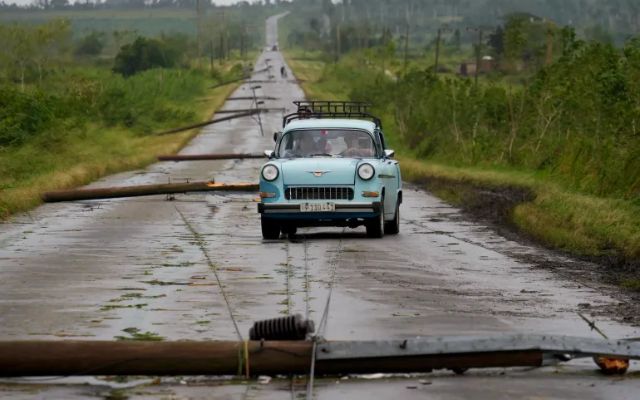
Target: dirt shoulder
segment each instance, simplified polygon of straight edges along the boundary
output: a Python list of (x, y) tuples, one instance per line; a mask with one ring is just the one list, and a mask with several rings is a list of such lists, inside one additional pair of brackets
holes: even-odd
[(508, 255), (523, 262), (542, 269), (551, 270), (582, 285), (604, 291), (620, 301), (616, 306), (609, 306), (599, 309), (593, 309), (591, 304), (586, 303), (581, 306), (592, 315), (615, 315), (617, 320), (640, 326), (640, 292), (631, 288), (625, 287), (624, 283), (640, 280), (640, 261), (626, 259), (626, 257), (606, 255), (594, 256), (578, 255), (552, 248), (532, 235), (520, 228), (514, 221), (514, 213), (518, 206), (535, 201), (537, 195), (534, 190), (524, 187), (506, 185), (502, 186), (483, 185), (466, 180), (459, 180), (443, 177), (423, 175), (410, 181), (461, 209), (466, 217), (490, 226), (506, 238), (523, 244), (543, 246), (548, 250), (544, 256), (513, 252)]

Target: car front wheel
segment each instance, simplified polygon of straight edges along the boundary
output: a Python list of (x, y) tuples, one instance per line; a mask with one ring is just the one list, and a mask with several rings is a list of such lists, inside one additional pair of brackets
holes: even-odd
[(399, 233), (400, 223), (400, 212), (399, 205), (400, 204), (396, 205), (396, 209), (394, 219), (391, 221), (385, 222), (384, 230), (385, 234), (397, 234)]
[(261, 223), (262, 235), (264, 239), (273, 240), (279, 239), (280, 235), (280, 225), (274, 221), (263, 216), (261, 218)]
[(372, 219), (365, 224), (366, 228), (367, 236), (371, 238), (382, 238), (384, 235), (384, 228), (385, 224), (384, 217), (384, 204), (381, 204), (381, 210), (380, 215)]

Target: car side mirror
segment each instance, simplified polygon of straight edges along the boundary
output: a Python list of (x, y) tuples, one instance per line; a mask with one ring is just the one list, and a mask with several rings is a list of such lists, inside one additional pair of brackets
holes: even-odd
[(278, 142), (277, 141), (282, 133), (283, 132), (274, 132), (273, 137), (274, 142)]
[(384, 152), (386, 157), (389, 158), (393, 158), (395, 155), (395, 151), (390, 149), (385, 149)]
[(265, 150), (264, 153), (265, 156), (270, 159), (273, 155), (274, 151), (272, 150)]

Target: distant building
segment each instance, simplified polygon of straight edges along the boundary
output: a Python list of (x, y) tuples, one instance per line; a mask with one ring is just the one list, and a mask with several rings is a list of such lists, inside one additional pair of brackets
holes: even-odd
[[(486, 55), (481, 58), (480, 64), (480, 68), (479, 73), (484, 74), (489, 73), (495, 70), (497, 66), (496, 62), (493, 57)], [(461, 63), (459, 67), (458, 74), (462, 76), (473, 76), (476, 74), (476, 70), (477, 66), (475, 61), (470, 61)]]

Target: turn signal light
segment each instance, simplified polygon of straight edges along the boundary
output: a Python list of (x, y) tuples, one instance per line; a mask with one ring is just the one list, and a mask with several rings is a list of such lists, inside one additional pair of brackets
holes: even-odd
[(260, 192), (260, 197), (263, 198), (272, 198), (276, 197), (276, 193), (268, 192)]
[(375, 198), (379, 197), (379, 192), (371, 191), (363, 191), (362, 194), (363, 197), (371, 197)]

